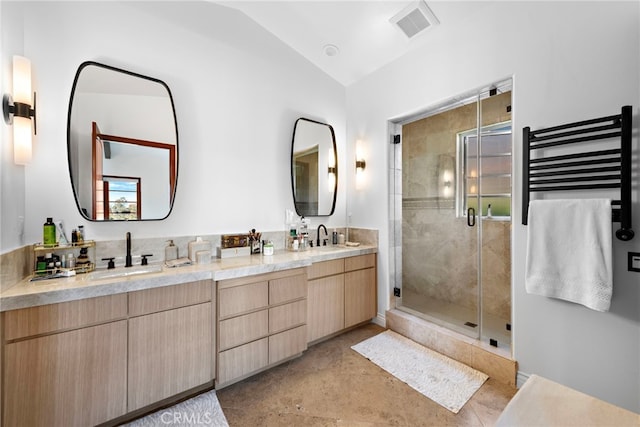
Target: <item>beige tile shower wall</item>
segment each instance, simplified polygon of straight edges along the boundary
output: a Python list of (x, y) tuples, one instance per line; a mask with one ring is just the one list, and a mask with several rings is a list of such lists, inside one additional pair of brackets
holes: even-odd
[[(402, 131), (402, 287), (437, 299), (472, 309), (477, 306), (478, 291), (477, 286), (477, 228), (467, 227), (466, 218), (455, 218), (455, 196), (447, 197), (443, 194), (439, 170), (443, 164), (456, 165), (456, 137), (458, 133), (475, 128), (477, 117), (476, 104), (470, 104), (404, 125)], [(491, 220), (483, 222), (483, 303), (485, 312), (509, 319), (511, 310), (510, 279), (510, 221)], [(511, 102), (511, 93), (507, 92), (482, 100), (482, 120), (484, 125), (510, 120), (510, 112), (506, 111)]]
[(511, 225), (509, 221), (491, 220), (484, 220), (483, 225), (482, 268), (482, 286), (483, 298), (482, 302), (484, 313), (493, 314), (502, 319), (511, 319), (511, 256)]

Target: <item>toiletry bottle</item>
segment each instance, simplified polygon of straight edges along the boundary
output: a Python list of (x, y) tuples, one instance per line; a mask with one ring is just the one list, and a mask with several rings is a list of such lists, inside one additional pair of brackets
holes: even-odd
[(76, 263), (75, 258), (73, 253), (71, 253), (68, 255), (67, 262), (67, 267), (71, 269), (75, 268), (76, 267)]
[(85, 237), (84, 226), (80, 225), (79, 227), (78, 225), (77, 237), (78, 243), (83, 243), (85, 239)]
[(77, 235), (77, 229), (74, 228), (72, 231), (72, 244), (76, 244), (78, 242)]
[(338, 243), (338, 234), (336, 229), (333, 229), (332, 236), (332, 243), (333, 245), (337, 245)]
[(492, 211), (491, 204), (488, 204), (487, 211), (487, 218), (492, 218)]
[(165, 261), (168, 261), (178, 259), (178, 249), (176, 245), (175, 247), (173, 240), (168, 240), (169, 244), (165, 249)]
[(48, 217), (46, 222), (43, 227), (43, 245), (56, 245), (56, 227), (53, 222), (51, 217)]

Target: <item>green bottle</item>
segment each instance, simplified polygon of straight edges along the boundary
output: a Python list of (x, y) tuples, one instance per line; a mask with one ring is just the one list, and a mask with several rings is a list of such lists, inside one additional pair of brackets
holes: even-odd
[(51, 218), (49, 217), (43, 227), (43, 244), (45, 245), (52, 246), (56, 244), (56, 227)]

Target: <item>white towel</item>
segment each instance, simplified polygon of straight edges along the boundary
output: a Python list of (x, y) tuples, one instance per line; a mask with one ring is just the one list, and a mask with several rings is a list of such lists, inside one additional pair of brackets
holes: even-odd
[(525, 286), (527, 293), (568, 300), (602, 312), (609, 311), (613, 282), (612, 253), (612, 222), (611, 199), (557, 199), (555, 200), (538, 200), (530, 202), (528, 216), (528, 235)]

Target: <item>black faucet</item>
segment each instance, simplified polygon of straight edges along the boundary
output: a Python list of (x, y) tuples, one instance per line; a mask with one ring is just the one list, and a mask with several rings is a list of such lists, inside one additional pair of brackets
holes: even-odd
[[(320, 224), (317, 229), (317, 238), (316, 242), (318, 247), (322, 246), (321, 245), (320, 233), (320, 229), (323, 228), (326, 236), (328, 237), (328, 233), (326, 227), (322, 224)], [(325, 238), (324, 243), (326, 246), (326, 240)]]
[(131, 244), (131, 236), (130, 232), (126, 232), (126, 250), (125, 267), (131, 267), (132, 265)]

